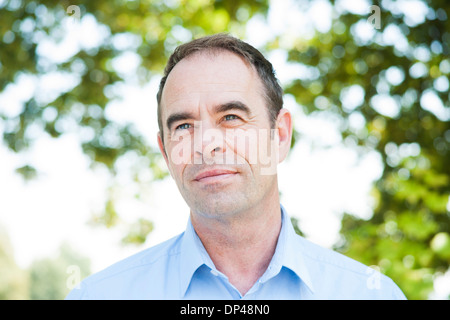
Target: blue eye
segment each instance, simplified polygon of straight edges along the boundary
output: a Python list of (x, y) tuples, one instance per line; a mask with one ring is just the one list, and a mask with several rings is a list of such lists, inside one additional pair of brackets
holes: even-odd
[(239, 119), (239, 117), (235, 115), (229, 114), (231, 115), (227, 115), (223, 118), (227, 121), (232, 120)]
[(183, 123), (185, 124), (182, 124), (176, 127), (175, 130), (181, 130), (188, 129), (192, 126), (191, 125), (187, 123)]

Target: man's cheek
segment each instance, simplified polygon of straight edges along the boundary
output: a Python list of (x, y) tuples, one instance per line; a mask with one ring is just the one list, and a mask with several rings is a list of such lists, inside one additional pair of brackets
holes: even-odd
[[(227, 150), (233, 152), (228, 152), (227, 159), (229, 158), (234, 164), (242, 164), (247, 163), (251, 165), (258, 163), (258, 130), (250, 129), (251, 130), (235, 129), (230, 129), (226, 131), (226, 136)], [(233, 159), (230, 157), (233, 156)]]
[(277, 173), (277, 168), (279, 161), (279, 140), (278, 131), (274, 129), (271, 129), (270, 134), (266, 135), (260, 137), (259, 144), (260, 147), (258, 152), (259, 162), (261, 165), (261, 175), (273, 175)]
[(186, 135), (187, 136), (181, 137), (179, 141), (172, 141), (172, 146), (169, 151), (168, 156), (172, 164), (176, 166), (180, 165), (184, 165), (191, 164), (192, 154), (192, 142), (190, 136)]
[(226, 136), (227, 148), (229, 150), (233, 150), (233, 154), (235, 155), (235, 161), (242, 163), (246, 162), (251, 165), (259, 165), (268, 168), (265, 172), (267, 175), (269, 171), (273, 174), (273, 168), (277, 166), (278, 144), (278, 140), (276, 136), (276, 130), (263, 128), (265, 129), (251, 129), (247, 130), (239, 129), (227, 130)]

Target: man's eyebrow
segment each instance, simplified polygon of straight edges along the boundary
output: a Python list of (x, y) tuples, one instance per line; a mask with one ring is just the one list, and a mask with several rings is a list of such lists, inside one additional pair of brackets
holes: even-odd
[(185, 120), (192, 119), (194, 118), (193, 114), (189, 112), (178, 112), (180, 113), (176, 113), (172, 114), (167, 118), (166, 123), (168, 129), (171, 130), (172, 125), (176, 122)]
[[(251, 112), (250, 108), (243, 103), (239, 101), (231, 101), (226, 103), (218, 105), (213, 109), (217, 113), (221, 113), (226, 112), (232, 110), (239, 110), (245, 112), (247, 116), (251, 117)], [(176, 122), (186, 120), (193, 119), (195, 118), (193, 114), (189, 112), (179, 112), (171, 114), (167, 119), (166, 124), (168, 129), (171, 130), (172, 125)]]
[(250, 108), (243, 103), (239, 101), (233, 101), (222, 104), (221, 104), (215, 107), (215, 112), (217, 113), (221, 113), (226, 112), (232, 110), (239, 110), (245, 112), (247, 116), (251, 117), (251, 112)]

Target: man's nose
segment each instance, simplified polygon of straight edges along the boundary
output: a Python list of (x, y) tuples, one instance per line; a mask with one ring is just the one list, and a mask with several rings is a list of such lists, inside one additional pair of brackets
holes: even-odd
[(195, 126), (194, 139), (194, 145), (195, 155), (202, 158), (204, 160), (210, 160), (214, 158), (218, 153), (222, 153), (225, 151), (224, 136), (223, 132), (212, 124), (206, 121), (199, 121), (199, 125)]

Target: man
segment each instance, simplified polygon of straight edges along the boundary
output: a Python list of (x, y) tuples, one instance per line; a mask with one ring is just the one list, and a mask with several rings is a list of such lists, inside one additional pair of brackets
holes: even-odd
[(286, 212), (280, 204), (276, 170), (276, 165), (285, 158), (290, 148), (292, 131), (292, 121), (290, 113), (282, 107), (282, 91), (275, 77), (272, 65), (253, 47), (228, 35), (219, 34), (192, 41), (177, 48), (170, 58), (157, 95), (159, 132), (158, 137), (159, 146), (171, 174), (190, 209), (190, 216), (186, 231), (180, 235), (161, 244), (143, 251), (87, 278), (68, 295), (67, 299), (405, 299), (403, 293), (390, 279), (359, 263), (330, 250), (321, 248), (296, 235)]

